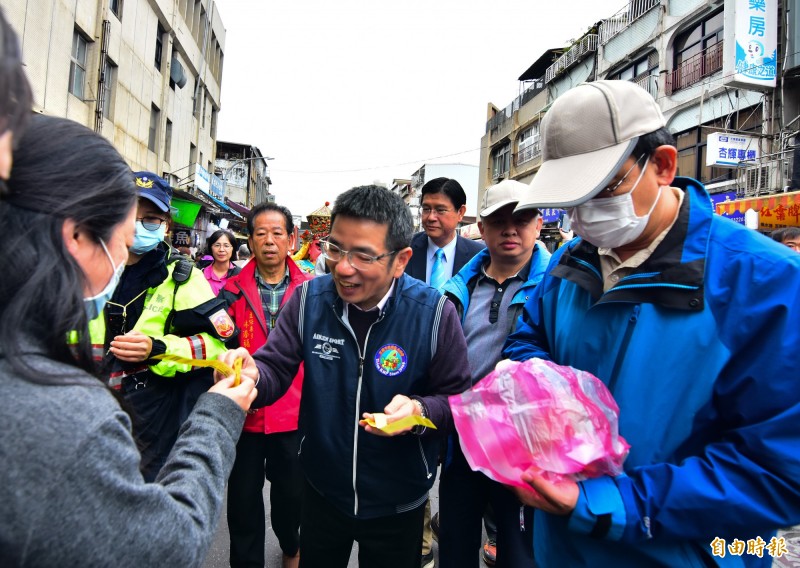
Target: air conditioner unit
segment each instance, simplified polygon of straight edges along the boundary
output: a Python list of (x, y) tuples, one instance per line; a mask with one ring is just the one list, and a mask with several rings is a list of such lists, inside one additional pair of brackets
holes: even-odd
[(173, 58), (171, 61), (170, 72), (170, 78), (175, 84), (179, 88), (183, 88), (187, 82), (187, 78), (183, 67), (178, 60)]
[[(787, 179), (787, 171), (788, 161), (780, 160), (776, 160), (768, 163), (747, 168), (743, 173), (740, 179), (744, 189), (744, 196), (748, 197), (781, 191)], [(780, 171), (783, 166), (784, 172)]]

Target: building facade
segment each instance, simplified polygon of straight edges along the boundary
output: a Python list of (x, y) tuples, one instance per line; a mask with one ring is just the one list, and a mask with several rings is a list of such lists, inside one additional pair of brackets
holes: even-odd
[[(519, 79), (521, 94), (502, 110), (489, 103), (480, 163), (480, 195), (492, 183), (508, 178), (529, 182), (541, 164), (540, 123), (555, 98), (582, 82), (603, 79), (631, 80), (652, 94), (667, 118), (667, 128), (675, 135), (678, 149), (678, 174), (701, 180), (716, 200), (732, 202), (746, 198), (784, 194), (787, 207), (793, 203), (798, 188), (796, 151), (800, 126), (800, 0), (632, 0), (622, 10), (597, 23), (589, 25), (585, 34), (566, 48), (546, 50)], [(770, 209), (763, 211), (760, 228), (770, 230), (769, 219), (777, 202), (771, 202)]]
[(223, 181), (225, 200), (250, 209), (255, 205), (267, 201), (275, 201), (275, 196), (269, 192), (271, 181), (267, 160), (273, 159), (263, 155), (258, 147), (246, 144), (218, 141), (216, 145), (216, 156), (214, 174)]
[(97, 131), (112, 142), (134, 170), (147, 170), (163, 174), (174, 185), (194, 173), (196, 163), (209, 170), (213, 162), (224, 55), (225, 29), (212, 0), (2, 0), (6, 16), (19, 34), (27, 73), (34, 92), (35, 111), (69, 118)]

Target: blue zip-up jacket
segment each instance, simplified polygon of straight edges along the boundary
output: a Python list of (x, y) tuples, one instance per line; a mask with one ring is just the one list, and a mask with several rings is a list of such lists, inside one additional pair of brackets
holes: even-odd
[[(258, 408), (277, 400), (291, 383), (301, 360), (305, 371), (298, 428), (301, 436), (300, 460), (310, 485), (340, 511), (355, 518), (376, 518), (411, 510), (424, 504), (435, 478), (440, 437), (452, 428), (452, 417), (446, 396), (463, 392), (469, 385), (469, 370), (465, 340), (453, 306), (438, 292), (404, 273), (395, 283), (395, 288), (377, 321), (370, 326), (364, 345), (359, 345), (351, 328), (343, 319), (343, 303), (329, 274), (304, 283), (286, 304), (266, 345), (253, 355), (259, 370), (258, 396), (252, 407)], [(437, 430), (428, 430), (424, 435), (376, 436), (358, 426), (364, 412), (381, 412), (397, 393), (421, 400)]]
[[(445, 283), (442, 290), (454, 304), (459, 315), (462, 326), (470, 305), (471, 293), (475, 287), (476, 279), (480, 273), (482, 265), (490, 260), (490, 255), (488, 249), (483, 249), (478, 253), (455, 275)], [(509, 311), (514, 317), (515, 322), (525, 303), (531, 297), (533, 290), (543, 277), (550, 260), (551, 255), (541, 243), (537, 242), (533, 250), (527, 279), (514, 296), (509, 306)]]
[(717, 536), (728, 545), (760, 537), (768, 546), (777, 528), (800, 523), (800, 255), (757, 233), (713, 214), (708, 194), (697, 181), (678, 177), (673, 184), (686, 192), (676, 223), (648, 260), (604, 294), (597, 248), (578, 239), (554, 253), (549, 270), (525, 308), (516, 332), (505, 342), (504, 355), (518, 361), (538, 357), (589, 371), (605, 382), (620, 407), (620, 433), (632, 445), (622, 475), (581, 481), (578, 503), (570, 516), (561, 517), (536, 511), (534, 542), (537, 566), (708, 566), (769, 566), (773, 558), (765, 547), (762, 559), (753, 554), (734, 555), (724, 546), (725, 556), (713, 555), (711, 544)]

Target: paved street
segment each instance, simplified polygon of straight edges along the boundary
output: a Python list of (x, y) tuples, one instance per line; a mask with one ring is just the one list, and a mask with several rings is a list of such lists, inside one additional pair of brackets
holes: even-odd
[[(223, 507), (223, 512), (215, 538), (203, 568), (227, 568), (229, 564), (229, 539), (225, 511)], [(275, 536), (272, 531), (269, 516), (269, 484), (265, 483), (264, 498), (267, 505), (267, 520), (266, 568), (281, 568), (281, 553)], [(438, 511), (438, 476), (431, 495), (432, 512)], [(358, 567), (357, 556), (357, 545), (355, 545), (347, 568), (354, 568)], [(438, 550), (437, 545), (434, 541), (434, 554), (438, 563)]]
[[(225, 513), (224, 509), (215, 538), (203, 568), (228, 568), (229, 542)], [(800, 568), (800, 526), (781, 533), (786, 539), (789, 552), (780, 559), (774, 559), (773, 566), (783, 568)], [(275, 536), (270, 527), (268, 494), (269, 484), (265, 485), (264, 497), (267, 504), (267, 525), (266, 568), (281, 568), (281, 554)], [(438, 510), (438, 476), (432, 492), (432, 509), (434, 513)], [(356, 544), (348, 564), (348, 568), (358, 568)], [(438, 544), (434, 542), (433, 550), (438, 566)], [(479, 566), (485, 568), (484, 564), (480, 561)]]

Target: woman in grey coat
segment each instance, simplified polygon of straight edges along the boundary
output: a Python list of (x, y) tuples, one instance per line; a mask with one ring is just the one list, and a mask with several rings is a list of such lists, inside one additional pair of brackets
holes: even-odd
[[(64, 119), (36, 115), (21, 136), (15, 131), (14, 161), (6, 180), (0, 179), (0, 238), (3, 273), (0, 277), (0, 504), (0, 566), (200, 566), (209, 547), (220, 514), (224, 485), (231, 469), (246, 410), (256, 394), (251, 379), (234, 388), (232, 378), (221, 381), (199, 399), (156, 483), (146, 484), (139, 470), (140, 455), (131, 433), (131, 420), (114, 395), (95, 375), (87, 325), (113, 291), (133, 237), (136, 191), (130, 168), (105, 139), (80, 125)], [(6, 59), (0, 66), (0, 90), (6, 85)], [(11, 32), (0, 15), (0, 35)], [(0, 106), (0, 115), (7, 116), (11, 109)], [(9, 100), (0, 92), (0, 103)]]

